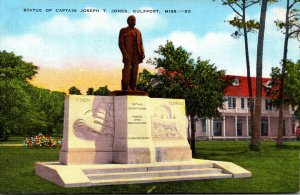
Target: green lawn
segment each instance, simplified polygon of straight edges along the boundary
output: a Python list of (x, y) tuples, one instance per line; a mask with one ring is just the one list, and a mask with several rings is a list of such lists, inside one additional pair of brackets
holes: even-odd
[(262, 142), (261, 152), (252, 152), (248, 150), (248, 141), (199, 141), (196, 146), (197, 150), (196, 158), (229, 161), (233, 162), (252, 172), (253, 176), (251, 178), (233, 179), (200, 180), (196, 181), (188, 181), (127, 185), (69, 188), (63, 188), (49, 182), (35, 175), (34, 170), (34, 163), (37, 161), (58, 161), (59, 150), (46, 148), (42, 149), (31, 149), (24, 147), (0, 146), (0, 193), (145, 193), (149, 192), (154, 193), (280, 193), (290, 193), (299, 191), (299, 156), (300, 142), (284, 142), (285, 146), (281, 149), (277, 149), (274, 142)]
[(19, 136), (15, 136), (13, 137), (9, 137), (7, 141), (0, 141), (0, 147), (1, 145), (16, 144), (23, 144), (24, 140), (24, 137)]

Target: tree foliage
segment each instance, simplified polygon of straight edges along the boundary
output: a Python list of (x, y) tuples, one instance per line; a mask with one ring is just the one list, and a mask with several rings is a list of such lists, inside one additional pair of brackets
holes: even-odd
[(31, 63), (30, 63), (23, 61), (23, 60), (22, 56), (16, 56), (13, 52), (9, 53), (4, 50), (0, 52), (0, 74), (2, 78), (9, 79), (16, 79), (26, 83), (33, 78), (33, 76), (37, 73), (38, 69), (39, 68)]
[(223, 107), (223, 90), (226, 85), (224, 80), (225, 72), (224, 70), (217, 70), (217, 68), (207, 60), (202, 60), (198, 57), (196, 61), (191, 58), (191, 53), (188, 52), (181, 47), (175, 48), (172, 42), (168, 41), (164, 46), (161, 46), (154, 52), (160, 56), (148, 61), (158, 70), (158, 74), (152, 74), (146, 70), (139, 74), (137, 89), (148, 91), (150, 97), (169, 98), (176, 98), (185, 99), (186, 103), (186, 115), (190, 116), (191, 120), (192, 133), (191, 138), (191, 148), (194, 154), (195, 150), (195, 136), (194, 117), (196, 116), (204, 118), (211, 118), (220, 116), (219, 108)]
[(71, 86), (73, 87), (69, 88), (68, 92), (69, 90), (69, 94), (74, 95), (81, 95), (81, 91), (75, 86)]
[(283, 110), (285, 99), (284, 95), (285, 81), (285, 77), (286, 67), (289, 62), (288, 61), (288, 49), (289, 39), (292, 38), (296, 38), (300, 41), (300, 36), (299, 9), (294, 9), (295, 5), (300, 2), (299, 0), (286, 0), (286, 8), (285, 21), (281, 21), (279, 20), (275, 21), (276, 26), (277, 24), (278, 29), (282, 29), (281, 30), (285, 36), (284, 41), (284, 45), (282, 63), (282, 67), (280, 76), (279, 97), (279, 115), (278, 126), (277, 135), (276, 146), (280, 146), (279, 147), (283, 145), (282, 136), (283, 138)]
[(88, 88), (87, 92), (86, 90), (86, 95), (93, 95), (94, 93), (94, 88), (90, 87), (91, 88)]
[[(299, 109), (300, 105), (300, 60), (299, 60), (295, 63), (289, 60), (286, 65), (285, 74), (285, 84), (283, 89), (283, 93), (285, 101), (286, 104), (290, 105)], [(280, 81), (282, 69), (278, 67), (273, 67), (272, 70), (271, 75), (272, 79), (270, 83), (270, 87), (266, 89), (267, 95), (271, 96), (273, 100), (273, 105), (279, 108), (280, 102), (279, 96), (281, 84), (281, 79)]]
[(260, 25), (259, 22), (255, 21), (254, 19), (250, 20), (249, 20), (245, 23), (244, 23), (242, 18), (236, 17), (233, 18), (233, 19), (229, 21), (229, 24), (237, 28), (238, 30), (234, 32), (233, 36), (236, 37), (241, 36), (243, 33), (241, 31), (244, 27), (245, 24), (246, 31), (249, 32), (254, 32), (258, 29)]
[(254, 32), (259, 29), (260, 24), (259, 23), (259, 22), (252, 19), (246, 20), (246, 9), (260, 2), (260, 0), (222, 0), (222, 4), (228, 6), (233, 10), (236, 15), (234, 18), (228, 21), (230, 25), (237, 28), (237, 29), (232, 35), (232, 36), (237, 38), (241, 36), (246, 36), (246, 34), (250, 32)]
[(6, 133), (14, 132), (18, 128), (23, 126), (21, 121), (23, 120), (28, 124), (34, 122), (30, 120), (30, 95), (26, 91), (26, 89), (29, 85), (28, 81), (37, 73), (38, 67), (30, 63), (23, 61), (21, 56), (17, 56), (12, 52), (10, 53), (5, 51), (0, 51), (0, 89), (0, 102), (1, 106), (0, 115), (0, 126), (1, 134), (5, 136)]
[(5, 51), (0, 51), (0, 102), (1, 106), (0, 113), (0, 136), (5, 138), (8, 133), (13, 134), (24, 134), (36, 130), (48, 129), (52, 131), (55, 129), (62, 130), (63, 105), (64, 97), (64, 93), (55, 92), (51, 92), (48, 90), (40, 89), (32, 86), (29, 82), (34, 76), (37, 73), (38, 67), (30, 63), (23, 61), (22, 56), (16, 56), (13, 52), (9, 53)]
[(0, 113), (0, 123), (1, 137), (7, 133), (15, 133), (20, 127), (23, 128), (24, 126), (24, 122), (26, 122), (26, 126), (31, 126), (29, 125), (35, 121), (30, 120), (30, 111), (31, 113), (30, 104), (30, 96), (25, 89), (28, 85), (28, 84), (16, 79), (1, 78), (0, 83), (0, 102), (1, 106)]
[(86, 91), (86, 95), (91, 95), (104, 96), (108, 96), (110, 92), (110, 90), (109, 90), (107, 85), (103, 87), (99, 87), (97, 90), (93, 90), (95, 89), (91, 87), (87, 89), (89, 90)]
[(110, 92), (110, 90), (109, 90), (107, 85), (103, 87), (99, 87), (96, 91), (93, 92), (94, 95), (104, 96), (108, 96)]
[(152, 75), (149, 71), (145, 70), (139, 74), (138, 87), (141, 90), (146, 89), (151, 97), (181, 98), (186, 100), (187, 110), (187, 115), (211, 118), (219, 115), (218, 107), (219, 108), (223, 106), (223, 89), (226, 85), (224, 80), (225, 70), (218, 71), (216, 66), (207, 60), (202, 60), (199, 58), (195, 61), (191, 57), (191, 53), (189, 53), (181, 47), (175, 48), (172, 42), (168, 41), (164, 46), (159, 46), (159, 50), (155, 51), (160, 57), (155, 58), (150, 62), (159, 70), (159, 74)]
[(300, 4), (300, 0), (287, 0), (286, 15), (285, 21), (279, 20), (274, 21), (279, 30), (289, 38), (297, 38), (300, 42), (300, 9), (295, 8), (296, 4)]
[[(44, 125), (44, 129), (48, 134), (51, 133), (62, 133), (63, 127), (64, 100), (65, 94), (61, 92), (51, 91), (47, 89), (44, 89), (35, 87), (31, 87), (27, 90), (31, 96), (32, 105), (31, 107), (39, 113), (39, 116), (34, 117), (41, 120), (39, 121), (43, 121)], [(43, 126), (41, 125), (37, 125), (31, 129), (35, 130), (38, 130)]]

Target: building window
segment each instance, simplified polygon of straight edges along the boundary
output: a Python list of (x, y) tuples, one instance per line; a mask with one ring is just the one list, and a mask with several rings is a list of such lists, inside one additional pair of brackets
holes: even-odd
[(232, 85), (235, 86), (239, 86), (239, 80), (240, 79), (236, 78), (232, 81)]
[(268, 119), (264, 117), (261, 119), (261, 135), (264, 136), (268, 136)]
[(293, 120), (292, 127), (292, 135), (295, 135), (295, 122)]
[(265, 110), (272, 110), (272, 100), (270, 99), (265, 99)]
[(242, 136), (242, 134), (243, 124), (242, 126), (243, 121), (241, 117), (238, 117), (237, 120), (237, 136)]
[(270, 88), (272, 87), (271, 81), (270, 80), (266, 82), (265, 87)]
[(244, 98), (241, 98), (241, 108), (244, 109), (245, 107), (245, 102)]
[(235, 109), (236, 107), (236, 98), (232, 97), (228, 97), (228, 108), (231, 109)]
[(201, 119), (201, 122), (202, 132), (204, 132), (205, 134), (206, 130), (206, 119), (204, 118), (205, 119)]
[(222, 120), (218, 118), (217, 119), (213, 119), (213, 130), (214, 136), (222, 136)]

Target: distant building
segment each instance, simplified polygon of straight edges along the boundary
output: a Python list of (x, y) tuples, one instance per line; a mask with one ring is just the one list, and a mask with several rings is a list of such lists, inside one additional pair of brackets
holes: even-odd
[[(223, 117), (210, 119), (197, 119), (196, 124), (196, 139), (250, 139), (251, 131), (251, 120), (248, 88), (247, 77), (241, 76), (229, 76), (232, 80), (232, 85), (228, 87), (223, 91), (226, 99), (224, 103), (224, 108), (219, 110)], [(262, 104), (261, 133), (262, 139), (273, 139), (277, 137), (278, 121), (278, 110), (270, 105), (271, 99), (267, 97), (265, 92), (263, 89), (262, 96), (263, 94)], [(292, 139), (296, 138), (295, 133), (299, 122), (294, 115), (294, 112), (290, 106), (286, 106), (284, 109), (284, 124), (283, 139)], [(256, 78), (251, 76), (251, 80), (253, 89), (253, 96), (255, 96), (256, 84)], [(262, 78), (263, 87), (267, 87), (271, 79), (269, 78)]]

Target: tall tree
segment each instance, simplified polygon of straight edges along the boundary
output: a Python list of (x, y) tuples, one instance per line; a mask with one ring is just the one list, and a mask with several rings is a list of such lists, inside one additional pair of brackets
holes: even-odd
[(69, 94), (77, 95), (81, 95), (81, 93), (79, 89), (75, 86), (74, 86), (70, 88), (69, 89)]
[(152, 93), (148, 90), (151, 90), (156, 83), (155, 79), (153, 78), (153, 74), (151, 74), (148, 70), (144, 69), (143, 70), (141, 73), (139, 73), (137, 84), (137, 89), (141, 90), (142, 91), (149, 91), (147, 92)]
[(21, 56), (17, 56), (12, 52), (9, 53), (4, 50), (0, 52), (0, 74), (7, 79), (17, 79), (27, 84), (29, 80), (31, 80), (38, 70), (38, 67), (34, 65), (31, 63), (23, 61), (23, 57)]
[(260, 133), (261, 125), (261, 114), (262, 94), (262, 76), (263, 56), (263, 49), (264, 39), (265, 25), (267, 6), (267, 4), (268, 0), (262, 0), (261, 6), (260, 19), (260, 24), (258, 36), (257, 52), (256, 73), (256, 89), (255, 108), (254, 106), (255, 111), (253, 119), (253, 123), (251, 140), (250, 145), (250, 150), (255, 150), (255, 151), (260, 149), (260, 141), (261, 143), (260, 137), (261, 131)]
[[(293, 107), (294, 109), (296, 108), (295, 112), (295, 116), (297, 116), (300, 120), (300, 115), (299, 117), (300, 111), (300, 60), (299, 60), (295, 63), (291, 62), (293, 61), (288, 60), (286, 63), (285, 67), (285, 83), (283, 92), (283, 96), (285, 100), (285, 105), (289, 105)], [(279, 108), (282, 102), (281, 103), (282, 100), (279, 95), (281, 91), (281, 78), (282, 72), (281, 68), (277, 67), (273, 67), (271, 75), (272, 79), (270, 84), (270, 88), (267, 88), (267, 94), (272, 97), (273, 101), (273, 105), (274, 105), (278, 108)]]
[(289, 39), (292, 38), (298, 38), (299, 41), (300, 39), (300, 25), (299, 20), (300, 18), (299, 9), (294, 8), (300, 1), (300, 0), (286, 0), (286, 8), (285, 21), (281, 21), (279, 20), (275, 21), (275, 23), (279, 29), (281, 29), (284, 35), (285, 35), (284, 42), (284, 48), (283, 53), (282, 66), (280, 80), (280, 84), (279, 101), (280, 99), (279, 108), (279, 115), (278, 126), (277, 135), (276, 146), (282, 146), (283, 144), (282, 140), (283, 132), (283, 110), (285, 105), (284, 94), (285, 81), (286, 73), (286, 68), (288, 61), (287, 57), (288, 51), (288, 47)]
[[(28, 82), (37, 72), (38, 67), (30, 63), (23, 61), (21, 56), (17, 56), (13, 53), (7, 53), (5, 50), (0, 53), (0, 105), (0, 131), (2, 135), (7, 133), (14, 134), (21, 134), (32, 133), (34, 131), (41, 131), (46, 130), (50, 133), (55, 131), (58, 132), (62, 130), (64, 94), (60, 92), (53, 92), (49, 90), (35, 87)], [(6, 135), (0, 137), (6, 137)]]
[(1, 138), (6, 139), (9, 134), (14, 134), (20, 132), (24, 128), (26, 128), (36, 122), (35, 118), (31, 116), (36, 114), (32, 108), (31, 110), (31, 105), (30, 96), (26, 91), (27, 86), (29, 85), (17, 79), (10, 79), (4, 77), (0, 79), (0, 106), (0, 126)]
[(232, 36), (237, 38), (243, 35), (244, 39), (245, 56), (247, 73), (247, 77), (248, 89), (250, 105), (251, 125), (253, 128), (253, 114), (254, 102), (252, 90), (251, 76), (250, 59), (249, 54), (248, 37), (248, 33), (251, 32), (255, 32), (259, 27), (259, 23), (254, 20), (246, 20), (247, 14), (246, 12), (248, 8), (254, 5), (259, 3), (261, 0), (222, 0), (223, 4), (223, 5), (227, 5), (238, 15), (228, 22), (230, 23), (229, 24), (237, 28), (237, 32), (236, 30), (232, 35)]
[(38, 125), (30, 129), (31, 131), (35, 130), (42, 131), (40, 130), (44, 130), (48, 133), (46, 134), (57, 133), (62, 133), (63, 123), (64, 104), (64, 100), (65, 94), (61, 92), (51, 91), (47, 89), (38, 88), (33, 86), (28, 89), (28, 91), (31, 97), (32, 105), (32, 109), (35, 109), (39, 115), (34, 117), (37, 118), (43, 116), (43, 120), (45, 124), (44, 126)]
[(29, 126), (40, 121), (35, 120), (32, 116), (37, 114), (31, 107), (30, 96), (25, 89), (29, 86), (29, 80), (37, 73), (38, 67), (28, 62), (23, 61), (22, 56), (17, 56), (12, 52), (7, 52), (4, 50), (0, 52), (0, 103), (1, 107), (0, 112), (0, 130), (2, 133), (5, 140), (7, 133), (15, 132), (20, 128), (24, 128), (24, 121), (28, 127)]
[(223, 95), (223, 90), (226, 84), (223, 79), (226, 71), (216, 69), (218, 68), (212, 64), (210, 64), (208, 60), (202, 60), (199, 58), (195, 61), (191, 57), (191, 53), (189, 53), (181, 47), (175, 48), (172, 42), (167, 41), (167, 43), (163, 46), (159, 46), (158, 50), (154, 52), (160, 56), (151, 61), (154, 66), (159, 70), (159, 74), (152, 75), (149, 71), (144, 70), (139, 76), (138, 85), (137, 84), (138, 89), (148, 91), (150, 97), (175, 98), (185, 99), (186, 103), (186, 113), (189, 117), (191, 122), (191, 136), (189, 141), (191, 146), (192, 153), (195, 154), (195, 116), (206, 118), (219, 117), (220, 115), (218, 108), (222, 107), (224, 102)]

